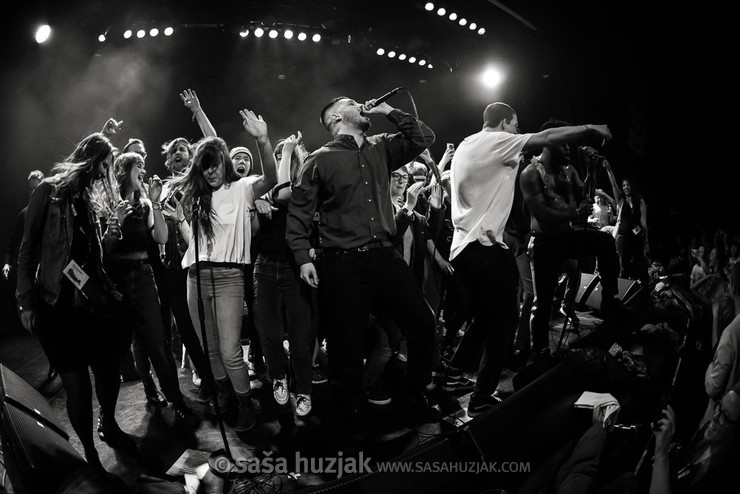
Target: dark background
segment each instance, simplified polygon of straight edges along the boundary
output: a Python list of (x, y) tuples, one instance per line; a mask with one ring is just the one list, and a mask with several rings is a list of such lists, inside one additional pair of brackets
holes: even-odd
[[(201, 133), (177, 94), (188, 87), (196, 91), (215, 128), (230, 146), (246, 145), (255, 153), (257, 148), (241, 127), (238, 109), (250, 108), (267, 120), (273, 141), (301, 129), (309, 151), (330, 139), (318, 121), (319, 110), (334, 96), (345, 95), (362, 102), (401, 85), (406, 89), (388, 103), (419, 116), (438, 134), (431, 154), (439, 160), (446, 142), (456, 143), (481, 128), (483, 108), (492, 101), (504, 101), (516, 108), (522, 132), (535, 132), (550, 116), (579, 123), (608, 123), (615, 139), (600, 151), (610, 160), (618, 177), (631, 176), (647, 201), (653, 251), (658, 255), (671, 251), (679, 234), (685, 239), (730, 224), (735, 182), (721, 173), (726, 148), (716, 138), (724, 99), (715, 85), (715, 58), (724, 46), (715, 41), (716, 19), (724, 16), (711, 5), (618, 1), (459, 0), (442, 5), (488, 29), (483, 37), (425, 10), (423, 0), (337, 1), (108, 1), (24, 2), (4, 17), (0, 85), (0, 148), (2, 152), (0, 194), (0, 245), (4, 246), (17, 213), (27, 202), (26, 177), (33, 168), (48, 172), (54, 162), (68, 155), (85, 134), (100, 130), (109, 116), (125, 122), (121, 133), (112, 140), (121, 148), (129, 137), (143, 138), (148, 150), (147, 173), (166, 175), (160, 151), (163, 143), (180, 135), (196, 141)], [(320, 43), (238, 37), (238, 29), (249, 21), (304, 26), (325, 36)], [(130, 26), (162, 25), (172, 22), (177, 30), (171, 38), (122, 39), (120, 32)], [(374, 55), (378, 46), (429, 57), (435, 67), (430, 69)], [(478, 76), (492, 62), (506, 70), (506, 78), (498, 89), (485, 89)], [(52, 39), (42, 46), (33, 41), (33, 25), (44, 17), (55, 29)], [(371, 132), (394, 130), (376, 116)], [(96, 37), (107, 30), (110, 40), (100, 44)], [(606, 181), (596, 184), (611, 191)]]

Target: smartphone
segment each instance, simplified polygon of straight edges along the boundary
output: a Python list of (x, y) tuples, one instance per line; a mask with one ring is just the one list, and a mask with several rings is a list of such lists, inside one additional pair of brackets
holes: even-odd
[(455, 147), (456, 146), (452, 143), (447, 143), (447, 149), (454, 149)]

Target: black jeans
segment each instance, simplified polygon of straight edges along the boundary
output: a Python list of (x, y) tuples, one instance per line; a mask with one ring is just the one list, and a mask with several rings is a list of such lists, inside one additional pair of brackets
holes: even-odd
[(618, 293), (617, 277), (618, 271), (618, 259), (613, 237), (609, 234), (598, 230), (586, 229), (572, 229), (563, 233), (547, 234), (533, 233), (529, 245), (535, 295), (532, 309), (531, 324), (534, 351), (540, 351), (549, 347), (548, 334), (554, 294), (564, 259), (579, 259), (596, 255), (602, 288), (602, 300), (609, 300)]
[(452, 262), (454, 268), (460, 275), (469, 297), (469, 306), (473, 321), (463, 336), (449, 365), (461, 369), (467, 367), (469, 359), (477, 355), (477, 351), (482, 347), (483, 353), (478, 368), (478, 373), (474, 391), (479, 395), (491, 395), (496, 389), (515, 334), (518, 320), (517, 294), (518, 284), (518, 272), (512, 251), (499, 245), (485, 246), (476, 241), (467, 245), (464, 249)]
[(327, 331), (327, 345), (330, 373), (338, 381), (343, 399), (342, 407), (347, 411), (358, 410), (366, 401), (363, 386), (363, 362), (369, 315), (374, 308), (381, 307), (392, 317), (406, 337), (408, 346), (407, 387), (410, 391), (423, 391), (426, 384), (431, 381), (431, 367), (435, 326), (435, 316), (408, 266), (394, 247), (385, 247), (362, 252), (328, 249), (324, 251), (319, 280), (319, 308), (321, 320)]

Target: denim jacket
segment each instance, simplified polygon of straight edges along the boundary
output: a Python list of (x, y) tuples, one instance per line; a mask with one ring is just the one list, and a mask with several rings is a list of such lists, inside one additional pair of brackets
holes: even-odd
[[(54, 176), (44, 180), (33, 193), (29, 203), (23, 237), (19, 253), (16, 296), (19, 311), (34, 310), (35, 296), (50, 305), (55, 305), (60, 293), (63, 277), (63, 270), (70, 261), (73, 230), (73, 220), (72, 201), (70, 196), (61, 196), (57, 194), (57, 184)], [(115, 293), (114, 285), (102, 269), (102, 247), (100, 250), (99, 272), (87, 274), (101, 276), (104, 288), (111, 293)], [(100, 244), (101, 233), (99, 222), (91, 218), (97, 234), (96, 241)]]

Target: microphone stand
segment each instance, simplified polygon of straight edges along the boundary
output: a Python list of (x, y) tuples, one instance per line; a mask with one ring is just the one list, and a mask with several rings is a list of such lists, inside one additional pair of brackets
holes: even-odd
[[(191, 239), (194, 243), (195, 263), (197, 294), (197, 303), (203, 348), (210, 370), (210, 376), (212, 388), (215, 394), (213, 398), (214, 406), (224, 446), (224, 451), (225, 455), (229, 460), (233, 461), (228, 442), (217, 396), (218, 390), (210, 363), (208, 344), (205, 325), (204, 307), (201, 286), (201, 282), (199, 256), (199, 226), (200, 200), (199, 198), (193, 203), (192, 214), (192, 230), (193, 234)], [(215, 455), (220, 452), (214, 452), (213, 455)]]

